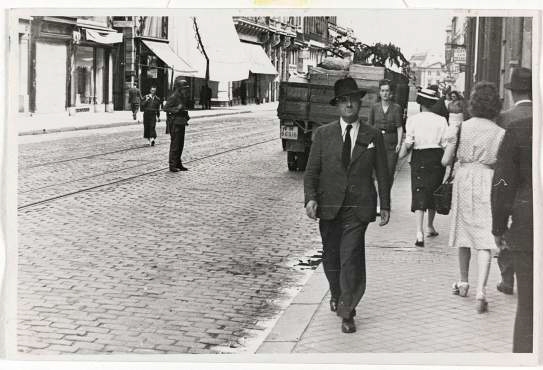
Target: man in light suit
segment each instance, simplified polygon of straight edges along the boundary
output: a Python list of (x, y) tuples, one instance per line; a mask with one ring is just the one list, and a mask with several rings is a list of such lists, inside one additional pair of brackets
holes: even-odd
[(381, 226), (388, 224), (390, 213), (390, 191), (386, 152), (383, 137), (379, 130), (359, 121), (359, 112), (362, 98), (367, 92), (358, 88), (356, 82), (351, 78), (345, 78), (337, 81), (334, 87), (335, 95), (330, 104), (337, 106), (340, 120), (319, 127), (316, 131), (304, 178), (306, 214), (313, 219), (320, 218), (319, 225), (323, 246), (323, 266), (330, 288), (331, 296), (330, 309), (342, 318), (341, 330), (345, 333), (351, 333), (356, 331), (354, 320), (355, 308), (364, 294), (366, 285), (364, 236), (367, 226), (376, 219), (377, 196), (372, 174), (375, 169), (378, 184), (381, 212)]
[[(503, 86), (510, 91), (514, 102), (514, 106), (508, 110), (503, 112), (498, 116), (497, 123), (500, 127), (507, 129), (512, 122), (524, 119), (528, 119), (533, 117), (532, 104), (532, 74), (530, 69), (526, 68), (513, 68), (511, 74), (511, 81)], [(498, 256), (498, 265), (501, 271), (502, 281), (497, 285), (497, 289), (504, 294), (513, 294), (514, 280), (515, 271), (511, 251), (508, 247), (500, 249)]]

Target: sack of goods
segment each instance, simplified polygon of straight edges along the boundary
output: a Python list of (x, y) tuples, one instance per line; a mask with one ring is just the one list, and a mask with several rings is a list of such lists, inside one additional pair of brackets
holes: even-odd
[(325, 69), (334, 70), (348, 70), (351, 63), (349, 59), (345, 59), (336, 57), (327, 57), (322, 60), (322, 62), (317, 66)]

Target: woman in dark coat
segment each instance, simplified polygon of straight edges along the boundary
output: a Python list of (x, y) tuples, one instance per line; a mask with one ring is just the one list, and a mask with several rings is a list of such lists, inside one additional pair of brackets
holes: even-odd
[(157, 118), (160, 122), (160, 112), (162, 103), (160, 98), (156, 94), (156, 87), (152, 86), (149, 94), (144, 97), (141, 104), (141, 109), (143, 112), (144, 138), (148, 140), (150, 146), (154, 146), (156, 137), (157, 137), (156, 130), (156, 126)]

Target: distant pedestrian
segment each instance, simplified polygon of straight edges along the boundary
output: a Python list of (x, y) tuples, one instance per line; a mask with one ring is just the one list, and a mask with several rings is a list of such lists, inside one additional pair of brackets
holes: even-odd
[(494, 236), (496, 245), (501, 251), (508, 250), (513, 259), (514, 269), (517, 280), (517, 309), (514, 327), (513, 352), (518, 353), (531, 353), (533, 349), (533, 259), (534, 242), (532, 162), (532, 144), (533, 122), (532, 116), (516, 121), (510, 122), (499, 150), (492, 185), (492, 232)]
[(137, 120), (137, 113), (139, 109), (142, 98), (141, 93), (138, 87), (138, 83), (134, 82), (133, 86), (128, 90), (129, 96), (129, 101), (133, 115), (133, 120)]
[[(505, 131), (494, 122), (500, 111), (501, 105), (500, 97), (496, 85), (485, 81), (477, 83), (474, 87), (469, 100), (469, 110), (472, 117), (460, 125), (460, 136), (456, 156), (458, 164), (455, 168), (455, 173), (450, 217), (449, 238), (449, 246), (458, 248), (460, 273), (460, 281), (453, 283), (453, 293), (463, 297), (467, 296), (469, 288), (468, 280), (471, 249), (475, 250), (477, 254), (478, 275), (477, 284), (476, 307), (478, 314), (488, 311), (488, 304), (486, 298), (486, 287), (489, 274), (491, 258), (491, 250), (496, 249), (493, 238), (489, 231), (492, 227), (491, 198), (492, 179), (494, 172), (493, 167), (496, 162), (498, 149)], [(451, 165), (456, 148), (458, 135), (452, 135), (448, 139), (448, 143), (443, 158), (442, 165)]]
[(141, 103), (141, 109), (143, 113), (144, 138), (149, 141), (150, 146), (154, 146), (157, 135), (156, 132), (156, 125), (157, 119), (160, 123), (160, 111), (162, 103), (160, 98), (156, 94), (156, 86), (152, 86), (150, 89), (150, 93), (146, 95), (143, 99)]
[(200, 89), (200, 104), (203, 110), (211, 109), (210, 108), (211, 90), (207, 84), (206, 85), (202, 85)]
[(365, 90), (360, 90), (353, 78), (346, 78), (336, 81), (334, 88), (335, 95), (330, 104), (338, 108), (339, 120), (317, 128), (309, 156), (304, 182), (306, 213), (312, 219), (320, 218), (319, 225), (323, 248), (323, 266), (330, 288), (331, 297), (330, 309), (342, 318), (341, 330), (345, 333), (351, 333), (356, 331), (354, 319), (356, 307), (365, 292), (366, 284), (365, 255), (365, 234), (368, 224), (376, 220), (376, 208), (377, 194), (373, 180), (373, 172), (376, 172), (381, 209), (381, 226), (387, 225), (390, 215), (390, 189), (384, 141), (380, 131), (359, 121), (358, 115)]
[(183, 151), (186, 127), (190, 118), (187, 109), (188, 93), (189, 83), (181, 76), (177, 76), (174, 82), (174, 89), (173, 93), (168, 99), (163, 109), (168, 115), (168, 123), (171, 139), (169, 157), (169, 170), (172, 172), (186, 171), (188, 169), (182, 165), (181, 157)]
[(430, 111), (439, 115), (443, 117), (448, 121), (449, 117), (449, 113), (447, 109), (447, 106), (446, 101), (447, 97), (444, 93), (440, 98), (439, 93), (439, 86), (437, 85), (431, 85), (429, 89), (435, 91), (438, 98), (437, 100), (431, 108)]
[(368, 124), (380, 130), (384, 138), (385, 147), (387, 152), (387, 162), (389, 173), (389, 183), (391, 187), (394, 179), (394, 175), (398, 158), (398, 153), (401, 146), (403, 134), (402, 120), (403, 110), (401, 106), (392, 101), (391, 81), (382, 79), (379, 83), (379, 92), (380, 100), (371, 106), (368, 119)]
[[(513, 68), (511, 75), (511, 79), (510, 83), (504, 85), (505, 88), (510, 90), (515, 105), (510, 109), (501, 113), (498, 117), (497, 124), (502, 128), (507, 129), (511, 122), (521, 119), (533, 117), (532, 106), (532, 86), (531, 82), (532, 76), (531, 70), (527, 68)], [(515, 272), (512, 253), (509, 248), (503, 248), (499, 250), (498, 259), (498, 265), (500, 269), (502, 278), (496, 287), (499, 291), (505, 294), (513, 294), (514, 284), (514, 276)]]
[[(406, 124), (406, 137), (399, 156), (405, 156), (411, 149), (411, 190), (412, 196), (411, 211), (415, 213), (416, 221), (416, 237), (415, 246), (424, 247), (424, 237), (434, 237), (439, 235), (434, 226), (436, 210), (433, 194), (442, 182), (446, 169), (440, 164), (444, 152), (447, 123), (444, 117), (432, 112), (432, 108), (438, 99), (436, 91), (429, 89), (421, 89), (417, 96), (416, 102), (421, 106), (421, 112), (408, 118)], [(426, 210), (428, 214), (426, 236), (424, 230), (424, 217)]]

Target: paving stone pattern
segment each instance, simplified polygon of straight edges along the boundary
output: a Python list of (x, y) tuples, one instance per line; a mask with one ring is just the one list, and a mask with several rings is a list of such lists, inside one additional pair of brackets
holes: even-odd
[(397, 175), (392, 194), (392, 210), (390, 224), (381, 228), (374, 223), (368, 229), (366, 236), (367, 290), (357, 309), (357, 332), (353, 334), (343, 334), (340, 329), (341, 319), (331, 312), (328, 305), (329, 295), (322, 301), (301, 338), (292, 351), (303, 353), (351, 353), (392, 352), (434, 353), (443, 352), (490, 352), (511, 353), (514, 317), (516, 308), (516, 295), (508, 296), (498, 292), (495, 287), (500, 278), (496, 259), (492, 258), (491, 273), (488, 281), (487, 296), (489, 304), (489, 313), (477, 314), (475, 308), (475, 298), (477, 278), (476, 254), (472, 254), (470, 269), (471, 288), (468, 297), (463, 298), (452, 294), (451, 284), (459, 277), (457, 250), (447, 246), (449, 217), (437, 215), (435, 225), (440, 234), (435, 238), (427, 238), (425, 248), (414, 247), (415, 237), (415, 219), (410, 210), (410, 184), (409, 165), (405, 164)]
[[(189, 172), (175, 174), (164, 170), (123, 182), (83, 192), (19, 210), (18, 350), (28, 354), (216, 353), (218, 347), (235, 349), (250, 341), (253, 331), (264, 330), (258, 323), (277, 314), (276, 300), (284, 298), (284, 289), (298, 284), (303, 273), (293, 268), (291, 261), (314, 251), (314, 225), (304, 215), (301, 174), (287, 172), (285, 155), (278, 138), (278, 123), (273, 112), (228, 118), (218, 118), (190, 126), (184, 158), (186, 162), (240, 146), (275, 138), (269, 142), (191, 162)], [(39, 164), (140, 145), (132, 131), (113, 135), (94, 134), (75, 138), (20, 145), (20, 204), (79, 189), (85, 185), (110, 182), (109, 174), (82, 180), (78, 179), (127, 166), (127, 162), (146, 163), (138, 171), (166, 166), (168, 141), (161, 132), (159, 145), (107, 155), (43, 166)], [(48, 185), (47, 191), (36, 189)], [(72, 180), (70, 184), (54, 185)]]

